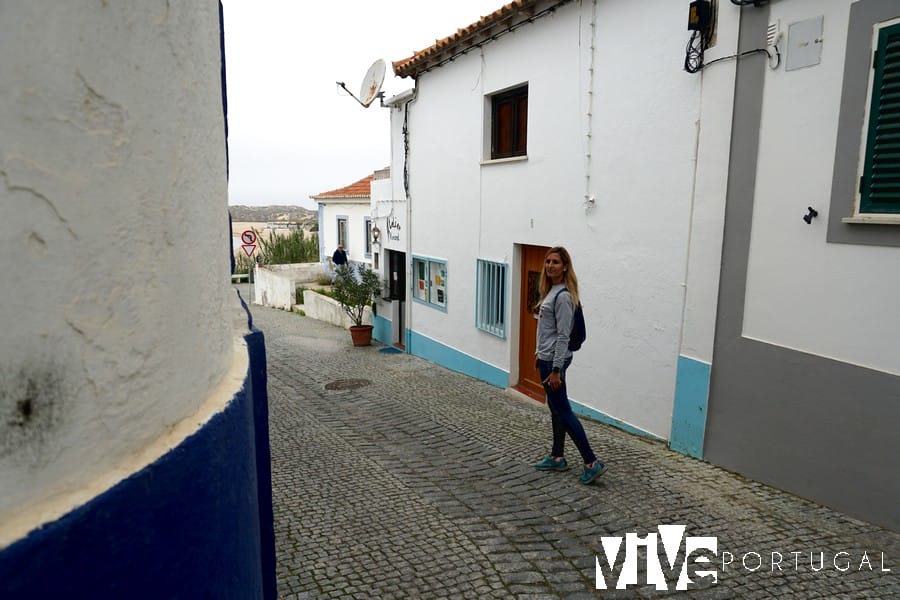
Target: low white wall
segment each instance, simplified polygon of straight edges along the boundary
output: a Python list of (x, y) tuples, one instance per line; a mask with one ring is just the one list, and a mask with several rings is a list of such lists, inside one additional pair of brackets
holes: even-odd
[[(302, 309), (306, 316), (348, 329), (353, 323), (337, 301), (329, 297), (310, 290), (305, 290), (303, 293), (304, 303)], [(363, 324), (372, 325), (372, 315), (370, 307), (365, 307), (363, 315)]]
[(252, 303), (260, 305), (288, 310), (296, 303), (295, 295), (296, 289), (300, 284), (315, 282), (324, 271), (322, 263), (297, 263), (299, 264), (271, 265), (263, 267), (257, 265), (254, 271), (254, 279)]
[(313, 282), (317, 280), (319, 276), (325, 273), (325, 268), (322, 263), (317, 262), (313, 263), (305, 263), (272, 265), (267, 265), (265, 268), (285, 277), (288, 277), (299, 283)]

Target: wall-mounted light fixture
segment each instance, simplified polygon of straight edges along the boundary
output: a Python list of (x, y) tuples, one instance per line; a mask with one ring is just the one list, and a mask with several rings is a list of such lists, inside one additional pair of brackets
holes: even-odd
[(371, 232), (372, 238), (373, 243), (379, 243), (381, 232), (379, 228), (378, 227), (374, 227)]

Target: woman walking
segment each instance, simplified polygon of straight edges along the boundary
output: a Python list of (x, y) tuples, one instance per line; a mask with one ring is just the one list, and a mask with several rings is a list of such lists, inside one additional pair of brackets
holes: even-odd
[(535, 469), (563, 471), (569, 468), (564, 455), (565, 435), (569, 435), (579, 451), (584, 464), (584, 470), (580, 478), (581, 483), (588, 484), (607, 471), (607, 466), (598, 460), (591, 448), (581, 424), (570, 405), (566, 389), (566, 371), (572, 360), (572, 354), (568, 346), (575, 308), (579, 304), (578, 285), (569, 254), (564, 247), (553, 247), (546, 253), (540, 279), (539, 319), (537, 333), (536, 365), (545, 390), (552, 423), (552, 447), (550, 453), (535, 465)]

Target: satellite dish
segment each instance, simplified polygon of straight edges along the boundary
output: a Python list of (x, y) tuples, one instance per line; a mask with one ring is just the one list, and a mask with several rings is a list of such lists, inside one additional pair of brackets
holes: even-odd
[(377, 59), (369, 68), (363, 80), (360, 91), (360, 102), (364, 107), (368, 107), (378, 95), (385, 76), (386, 68), (385, 62), (381, 59)]
[(343, 82), (335, 82), (364, 107), (368, 107), (376, 98), (380, 98), (383, 94), (380, 91), (386, 71), (385, 62), (381, 59), (377, 59), (370, 67), (364, 77), (361, 87), (359, 97), (353, 95), (347, 88)]

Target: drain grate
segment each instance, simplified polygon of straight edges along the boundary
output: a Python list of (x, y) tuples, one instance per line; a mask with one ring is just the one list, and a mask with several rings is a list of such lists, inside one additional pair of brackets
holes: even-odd
[(349, 390), (361, 388), (369, 385), (372, 381), (365, 379), (343, 379), (331, 382), (325, 385), (325, 389), (330, 390)]

